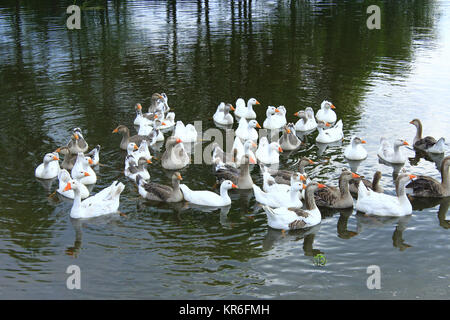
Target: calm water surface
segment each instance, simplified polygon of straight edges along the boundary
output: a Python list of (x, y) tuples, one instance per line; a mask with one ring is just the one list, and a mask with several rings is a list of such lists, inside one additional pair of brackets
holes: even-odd
[[(309, 230), (285, 234), (268, 228), (265, 213), (256, 205), (252, 192), (236, 191), (231, 194), (233, 202), (230, 208), (210, 210), (192, 208), (187, 204), (157, 205), (141, 200), (133, 184), (122, 175), (124, 154), (119, 148), (120, 138), (110, 133), (119, 123), (132, 127), (136, 102), (148, 106), (153, 92), (166, 92), (177, 119), (189, 123), (201, 119), (204, 128), (215, 127), (211, 118), (219, 101), (235, 103), (237, 97), (256, 97), (263, 105), (257, 109), (259, 123), (263, 122), (267, 105), (286, 105), (289, 121), (297, 121), (293, 113), (310, 105), (316, 111), (324, 99), (331, 100), (344, 124), (345, 141), (340, 145), (322, 149), (314, 144), (315, 133), (307, 137), (306, 148), (282, 155), (280, 167), (291, 168), (304, 155), (320, 163), (307, 171), (316, 180), (334, 185), (342, 168), (347, 167), (369, 177), (378, 169), (383, 173), (382, 186), (392, 195), (394, 168), (379, 163), (376, 154), (380, 137), (413, 139), (416, 129), (408, 122), (417, 117), (423, 121), (425, 135), (449, 139), (450, 116), (450, 4), (444, 1), (349, 1), (345, 2), (317, 1), (208, 1), (101, 1), (82, 11), (82, 30), (67, 31), (65, 8), (74, 1), (1, 1), (0, 12), (0, 298), (71, 298), (234, 299), (247, 298), (292, 299), (447, 299), (450, 292), (449, 250), (447, 213), (450, 200), (414, 202), (413, 216), (402, 218), (369, 218), (351, 211), (323, 211), (323, 223)], [(119, 209), (127, 216), (110, 216), (82, 222), (69, 218), (71, 203), (50, 196), (58, 184), (46, 185), (34, 179), (34, 170), (46, 153), (66, 143), (73, 127), (81, 127), (89, 144), (103, 146), (94, 193), (118, 179), (126, 183)], [(210, 165), (191, 165), (181, 171), (185, 182), (194, 189), (211, 189), (215, 181)], [(356, 168), (345, 161), (343, 151), (353, 133), (365, 138), (369, 157)], [(427, 160), (406, 149), (411, 160), (404, 165), (409, 172), (441, 178), (436, 167), (441, 158)], [(382, 29), (370, 31), (366, 28), (366, 7), (378, 3), (382, 12)], [(81, 268), (82, 290), (67, 290), (65, 269), (74, 263)], [(367, 266), (378, 265), (381, 269), (381, 290), (367, 290)], [(152, 180), (167, 183), (169, 174), (157, 161), (149, 167)], [(315, 266), (312, 257), (320, 252), (328, 259), (325, 266)], [(256, 184), (263, 183), (257, 168), (251, 173)]]

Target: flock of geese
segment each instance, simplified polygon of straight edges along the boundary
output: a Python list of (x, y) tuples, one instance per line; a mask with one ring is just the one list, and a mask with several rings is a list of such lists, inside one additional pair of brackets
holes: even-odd
[[(261, 204), (267, 216), (268, 225), (274, 229), (289, 230), (311, 227), (322, 222), (319, 207), (334, 208), (352, 208), (370, 215), (393, 216), (404, 216), (412, 213), (412, 207), (408, 196), (441, 198), (450, 196), (450, 183), (449, 174), (450, 156), (445, 157), (441, 164), (441, 182), (427, 176), (418, 176), (402, 171), (395, 180), (396, 195), (385, 194), (379, 183), (381, 174), (378, 170), (370, 181), (347, 169), (343, 169), (336, 186), (325, 185), (309, 178), (305, 168), (316, 163), (305, 157), (300, 159), (297, 170), (274, 170), (271, 165), (279, 163), (279, 154), (285, 150), (297, 150), (303, 143), (296, 132), (306, 135), (318, 130), (316, 141), (320, 143), (330, 143), (343, 140), (343, 120), (337, 120), (334, 104), (324, 100), (316, 114), (310, 106), (293, 114), (300, 119), (295, 123), (287, 123), (285, 106), (268, 106), (262, 127), (278, 134), (276, 139), (258, 135), (258, 129), (262, 128), (256, 119), (255, 109), (260, 103), (253, 97), (246, 102), (240, 97), (234, 105), (221, 102), (212, 118), (217, 126), (231, 128), (236, 120), (235, 139), (230, 153), (225, 152), (217, 143), (213, 146), (211, 164), (220, 188), (218, 193), (207, 190), (193, 190), (187, 185), (181, 183), (182, 177), (178, 171), (191, 163), (189, 145), (201, 140), (202, 134), (191, 124), (186, 125), (181, 121), (175, 121), (175, 113), (170, 111), (166, 94), (154, 93), (148, 111), (144, 113), (140, 103), (135, 106), (136, 115), (134, 125), (140, 127), (136, 135), (131, 135), (129, 128), (121, 124), (111, 132), (122, 135), (120, 148), (127, 153), (124, 160), (124, 176), (135, 182), (140, 196), (149, 200), (163, 202), (174, 202), (187, 201), (196, 205), (218, 207), (231, 205), (229, 190), (236, 188), (253, 190), (256, 201)], [(115, 181), (108, 187), (91, 196), (86, 185), (96, 184), (97, 176), (92, 168), (99, 163), (100, 145), (88, 152), (89, 148), (80, 128), (74, 128), (68, 144), (45, 155), (42, 163), (35, 170), (35, 176), (40, 179), (59, 179), (57, 193), (74, 201), (69, 215), (73, 218), (89, 218), (118, 212), (121, 192), (126, 188), (123, 183)], [(173, 170), (171, 186), (151, 182), (147, 166), (155, 160), (150, 151), (156, 144), (165, 141), (165, 149), (160, 160), (164, 169)], [(405, 140), (399, 139), (392, 141), (381, 137), (378, 157), (388, 163), (401, 164), (407, 161), (401, 147), (409, 145)], [(422, 136), (422, 124), (417, 118), (409, 122), (417, 128), (412, 147), (423, 152), (441, 154), (445, 152), (445, 140)], [(365, 160), (368, 155), (364, 147), (365, 141), (359, 137), (353, 136), (350, 143), (344, 150), (344, 156), (350, 160)], [(259, 165), (264, 184), (260, 186), (253, 183), (251, 173), (255, 165)], [(164, 132), (174, 132), (166, 138)], [(60, 165), (60, 154), (65, 157)], [(282, 134), (278, 140), (279, 130)]]

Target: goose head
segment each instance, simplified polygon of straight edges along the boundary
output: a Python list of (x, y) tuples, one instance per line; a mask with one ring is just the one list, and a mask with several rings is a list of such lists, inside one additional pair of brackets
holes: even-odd
[(341, 179), (345, 181), (349, 181), (353, 178), (356, 179), (361, 177), (355, 173), (352, 172), (344, 168), (342, 171), (340, 178)]
[[(78, 181), (74, 180), (70, 180), (66, 185), (63, 191), (73, 190), (75, 191), (79, 191), (81, 187), (82, 183)], [(84, 172), (83, 175), (87, 174), (88, 177), (90, 175), (86, 172)]]
[(417, 128), (422, 127), (421, 121), (420, 120), (416, 118), (417, 119), (414, 119), (408, 123), (412, 124)]
[(278, 142), (273, 142), (271, 143), (270, 143), (269, 147), (270, 149), (268, 150), (272, 150), (278, 153), (282, 153), (283, 151), (283, 150)]
[(246, 154), (249, 150), (253, 151), (256, 151), (257, 147), (257, 145), (254, 141), (250, 140), (246, 140), (244, 144), (244, 149)]
[(129, 135), (129, 129), (124, 125), (119, 125), (119, 126), (115, 128), (112, 132), (113, 133), (122, 133), (120, 134), (124, 135), (128, 133)]
[(171, 181), (172, 179), (172, 185), (174, 185), (178, 183), (183, 180), (183, 179), (180, 173), (179, 172), (175, 172), (172, 176)]
[(332, 109), (336, 109), (336, 107), (330, 102), (326, 100), (324, 100), (321, 105), (321, 109), (325, 109), (328, 110)]
[(138, 150), (139, 149), (137, 145), (133, 142), (129, 143), (127, 146), (127, 150), (128, 154), (132, 154), (133, 152)]
[(55, 150), (54, 153), (61, 153), (66, 156), (67, 155), (70, 153), (69, 148), (66, 146), (62, 146), (64, 147), (60, 147)]
[(238, 188), (238, 186), (233, 183), (233, 182), (229, 180), (226, 180), (222, 182), (220, 189), (223, 190), (229, 190), (233, 188)]
[(290, 190), (294, 192), (296, 192), (300, 191), (304, 188), (307, 188), (300, 182), (293, 182), (295, 183), (291, 184)]
[(268, 106), (266, 112), (266, 116), (269, 117), (273, 115), (277, 112), (279, 112), (279, 110), (273, 106)]
[(318, 128), (322, 129), (327, 128), (329, 128), (331, 125), (327, 122), (320, 120), (318, 121), (317, 122)]
[(137, 103), (135, 107), (136, 113), (138, 115), (142, 115), (142, 105), (139, 103)]
[(50, 163), (50, 162), (59, 160), (58, 154), (55, 152), (53, 153), (48, 153), (44, 156), (43, 161), (45, 163)]
[(255, 120), (250, 120), (248, 123), (249, 128), (261, 128), (261, 127), (257, 121)]
[(305, 111), (307, 118), (309, 118), (313, 119), (314, 117), (314, 111), (311, 107), (307, 107), (305, 110)]
[(247, 103), (247, 106), (259, 105), (260, 103), (254, 98), (250, 98)]
[(166, 149), (167, 149), (171, 148), (177, 144), (182, 143), (182, 141), (181, 139), (174, 136), (171, 136), (167, 138), (166, 143)]
[(396, 139), (394, 142), (394, 147), (408, 146), (409, 145), (407, 141), (403, 139)]
[[(302, 183), (300, 182), (306, 182), (306, 178), (299, 172), (296, 172), (291, 175), (291, 185), (296, 182)], [(306, 189), (306, 186), (305, 187)]]
[(355, 137), (352, 138), (352, 145), (357, 146), (355, 145), (361, 144), (365, 144), (366, 142), (366, 141), (361, 139), (361, 138), (355, 136)]

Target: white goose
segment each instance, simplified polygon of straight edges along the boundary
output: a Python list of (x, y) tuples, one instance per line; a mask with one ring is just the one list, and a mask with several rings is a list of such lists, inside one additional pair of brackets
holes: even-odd
[[(64, 191), (65, 188), (70, 180), (72, 180), (71, 176), (67, 170), (63, 169), (59, 172), (58, 176), (59, 184), (57, 191), (60, 194), (65, 197), (70, 199), (74, 199), (75, 195), (73, 190), (68, 190)], [(85, 198), (89, 197), (89, 191), (85, 185), (81, 183), (79, 186), (80, 188), (80, 193), (81, 199), (85, 199)], [(89, 176), (89, 174), (85, 171), (80, 174), (86, 175), (84, 176)]]
[(241, 118), (239, 122), (239, 125), (235, 132), (235, 135), (241, 139), (243, 141), (249, 140), (256, 141), (258, 140), (258, 133), (256, 129), (254, 128), (262, 128), (256, 120), (250, 120), (248, 123), (245, 118)]
[(175, 113), (173, 112), (168, 112), (167, 115), (163, 116), (160, 120), (162, 121), (160, 126), (159, 128), (160, 130), (164, 130), (169, 129), (175, 126)]
[(180, 189), (182, 190), (185, 200), (192, 203), (197, 205), (217, 207), (223, 206), (227, 206), (231, 204), (231, 199), (228, 194), (228, 190), (235, 188), (239, 188), (229, 180), (222, 181), (220, 188), (220, 195), (210, 191), (195, 191), (191, 190), (188, 186), (184, 184), (180, 184)]
[(258, 160), (263, 163), (266, 164), (272, 164), (279, 163), (279, 153), (283, 152), (283, 150), (278, 142), (273, 142), (269, 144), (268, 141), (267, 137), (262, 137), (259, 144), (258, 148), (255, 154)]
[(399, 148), (403, 146), (410, 145), (404, 140), (400, 139), (396, 139), (392, 145), (385, 137), (381, 137), (380, 142), (380, 146), (378, 150), (377, 155), (383, 160), (390, 163), (395, 164), (401, 164), (405, 163), (406, 159), (406, 154), (405, 156)]
[(74, 201), (71, 209), (70, 216), (73, 218), (90, 218), (117, 212), (120, 202), (120, 195), (125, 187), (123, 183), (115, 181), (108, 187), (93, 196), (81, 201), (81, 182), (74, 180), (70, 180), (67, 184), (63, 191), (74, 190)]
[(235, 115), (241, 118), (252, 119), (256, 119), (256, 114), (252, 107), (255, 105), (259, 105), (260, 103), (254, 98), (250, 98), (247, 103), (247, 106), (245, 106), (245, 102), (242, 98), (238, 98), (235, 105), (236, 105)]
[(366, 141), (361, 139), (361, 138), (354, 136), (351, 139), (351, 143), (347, 146), (344, 152), (344, 155), (347, 159), (352, 160), (362, 160), (367, 158), (367, 152), (363, 146), (361, 145), (366, 143)]
[(125, 160), (125, 164), (124, 175), (135, 182), (137, 175), (140, 175), (144, 180), (148, 180), (150, 179), (150, 175), (146, 167), (148, 163), (149, 164), (152, 163), (151, 160), (140, 157), (136, 162), (136, 160), (133, 156), (129, 155), (128, 155)]
[(152, 126), (153, 122), (153, 117), (152, 117), (148, 114), (144, 115), (142, 111), (142, 105), (139, 103), (137, 103), (135, 107), (136, 113), (136, 117), (134, 121), (134, 125), (138, 126), (143, 125), (147, 125)]
[[(263, 190), (268, 193), (273, 192), (285, 192), (285, 193), (289, 192), (289, 191), (291, 187), (294, 183), (300, 183), (305, 184), (306, 180), (306, 179), (303, 175), (298, 172), (292, 174), (290, 178), (290, 184), (278, 183), (277, 183), (275, 178), (271, 176), (266, 167), (265, 170), (262, 174), (263, 176)], [(304, 187), (301, 193), (301, 198), (303, 198), (304, 194), (304, 190), (305, 188)]]
[(183, 143), (187, 143), (196, 142), (198, 133), (194, 126), (195, 125), (190, 124), (184, 125), (183, 121), (177, 121), (176, 123), (174, 135), (177, 139), (178, 138), (182, 139)]
[(239, 137), (236, 137), (233, 144), (232, 149), (237, 149), (235, 163), (236, 163), (236, 167), (239, 167), (245, 154), (249, 155), (250, 163), (256, 163), (256, 156), (253, 151), (252, 148), (256, 148), (257, 144), (251, 140), (247, 140), (243, 145)]
[(92, 165), (95, 166), (99, 164), (99, 154), (101, 146), (99, 145), (98, 145), (88, 153), (86, 155), (90, 157), (92, 159), (93, 163)]
[[(79, 152), (75, 163), (71, 171), (72, 179), (76, 180), (86, 185), (95, 184), (97, 180), (96, 172), (89, 166), (93, 164), (92, 158), (86, 156), (81, 152)], [(84, 171), (88, 173), (88, 175), (85, 175)]]
[(296, 122), (295, 126), (296, 130), (303, 132), (309, 131), (313, 130), (317, 128), (317, 123), (314, 117), (314, 112), (312, 108), (311, 107), (307, 107), (304, 111), (299, 111), (294, 114), (296, 116), (301, 118)]
[(330, 124), (328, 122), (318, 121), (318, 126), (317, 128), (319, 132), (318, 136), (316, 138), (316, 142), (323, 143), (329, 143), (338, 141), (342, 139), (343, 139), (343, 125), (342, 120), (339, 120), (334, 126), (330, 128), (325, 130), (324, 128), (326, 127), (330, 127)]
[(59, 171), (61, 170), (59, 164), (59, 158), (58, 153), (54, 152), (55, 153), (48, 153), (44, 156), (43, 161), (35, 170), (35, 175), (37, 178), (44, 179), (52, 179), (58, 176)]
[(230, 113), (229, 112), (230, 110), (235, 111), (235, 109), (232, 105), (228, 103), (226, 104), (222, 101), (217, 108), (216, 112), (213, 116), (213, 120), (217, 123), (223, 125), (229, 125), (234, 123), (234, 119)]
[(273, 107), (275, 106), (268, 106), (268, 107), (266, 111), (266, 118), (263, 123), (263, 128), (272, 130), (281, 128), (284, 124), (282, 124), (282, 119), (274, 114), (280, 113), (280, 109)]
[(314, 196), (314, 191), (320, 188), (324, 188), (326, 185), (315, 183), (314, 182), (309, 184), (306, 190), (305, 203), (305, 207), (301, 209), (297, 208), (280, 207), (274, 209), (268, 206), (262, 206), (267, 216), (268, 224), (271, 228), (285, 230), (293, 230), (311, 227), (320, 223), (321, 221), (321, 214), (315, 203)]
[(323, 121), (325, 122), (332, 123), (336, 122), (337, 118), (336, 113), (332, 110), (330, 109), (335, 109), (335, 106), (330, 102), (325, 100), (321, 103), (321, 107), (316, 114), (316, 117), (318, 121)]
[(282, 190), (278, 190), (272, 189), (268, 192), (263, 191), (260, 187), (254, 184), (253, 189), (256, 201), (264, 205), (272, 207), (288, 207), (301, 208), (303, 205), (300, 199), (301, 197), (301, 192), (304, 186), (301, 182), (294, 182), (290, 187), (288, 192)]
[(412, 214), (412, 207), (405, 191), (405, 187), (408, 182), (417, 177), (414, 175), (410, 175), (402, 172), (397, 178), (395, 183), (396, 185), (396, 196), (376, 192), (366, 187), (363, 182), (360, 181), (358, 188), (358, 198), (355, 206), (357, 210), (370, 215), (387, 216), (402, 216)]

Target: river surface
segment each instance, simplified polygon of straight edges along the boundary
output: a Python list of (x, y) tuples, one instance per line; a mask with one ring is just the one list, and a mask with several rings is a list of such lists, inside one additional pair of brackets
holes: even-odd
[[(412, 143), (416, 129), (408, 122), (415, 118), (422, 119), (424, 134), (450, 141), (450, 4), (446, 1), (196, 1), (92, 1), (81, 7), (81, 30), (66, 29), (66, 8), (74, 1), (1, 1), (0, 10), (0, 299), (448, 299), (450, 291), (449, 226), (447, 215), (450, 200), (413, 202), (413, 215), (399, 219), (367, 217), (351, 210), (323, 211), (321, 224), (311, 229), (283, 234), (268, 227), (266, 217), (251, 192), (233, 191), (231, 208), (210, 210), (192, 207), (184, 203), (169, 205), (142, 201), (133, 184), (123, 176), (124, 152), (119, 149), (120, 138), (110, 132), (119, 124), (127, 125), (133, 132), (134, 106), (139, 101), (146, 109), (154, 92), (166, 92), (177, 119), (187, 123), (202, 121), (203, 130), (215, 127), (212, 115), (220, 101), (234, 103), (238, 97), (255, 97), (262, 104), (255, 109), (262, 125), (267, 105), (284, 105), (288, 111), (288, 121), (298, 121), (293, 113), (310, 105), (317, 112), (322, 100), (331, 100), (344, 124), (345, 140), (340, 144), (322, 149), (314, 143), (317, 132), (307, 136), (306, 144), (299, 151), (282, 153), (280, 168), (292, 168), (303, 155), (319, 163), (306, 169), (311, 178), (335, 186), (342, 168), (350, 168), (369, 178), (380, 169), (385, 193), (394, 194), (394, 168), (380, 163), (376, 155), (380, 137), (403, 138)], [(48, 185), (34, 178), (34, 170), (45, 154), (67, 143), (73, 127), (81, 127), (89, 146), (101, 145), (98, 180), (92, 191), (97, 192), (117, 179), (127, 184), (120, 203), (121, 214), (84, 221), (69, 218), (71, 203), (52, 195), (58, 182)], [(215, 179), (209, 164), (192, 164), (180, 171), (186, 184), (192, 188), (213, 190)], [(430, 175), (440, 181), (439, 159), (418, 158), (412, 149), (404, 148), (410, 159), (404, 166), (409, 173)], [(356, 168), (346, 161), (342, 152), (354, 134), (367, 141), (368, 158)], [(381, 30), (368, 30), (366, 7), (377, 3), (381, 9)], [(81, 291), (66, 288), (67, 267), (76, 264), (81, 269)], [(148, 167), (153, 181), (168, 183), (170, 174), (156, 161)], [(368, 266), (380, 267), (381, 289), (367, 288)], [(255, 184), (262, 185), (259, 167), (251, 172)], [(323, 266), (314, 262), (317, 253), (327, 258)]]

